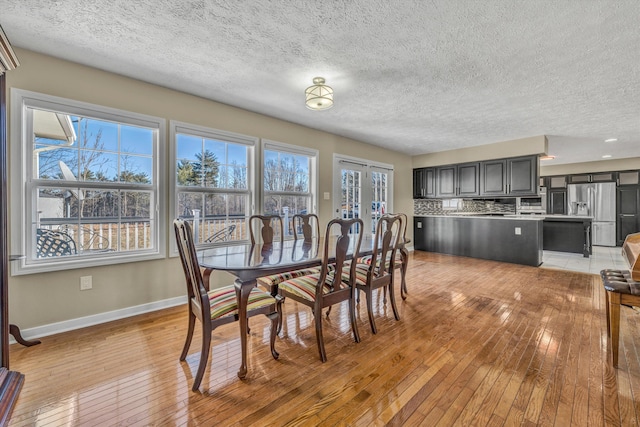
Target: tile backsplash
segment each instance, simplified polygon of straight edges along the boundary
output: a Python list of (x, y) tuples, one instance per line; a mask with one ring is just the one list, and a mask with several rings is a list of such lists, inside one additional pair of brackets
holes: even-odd
[(515, 199), (486, 200), (464, 199), (414, 199), (414, 216), (427, 215), (441, 215), (454, 214), (463, 212), (483, 214), (496, 213), (515, 214)]

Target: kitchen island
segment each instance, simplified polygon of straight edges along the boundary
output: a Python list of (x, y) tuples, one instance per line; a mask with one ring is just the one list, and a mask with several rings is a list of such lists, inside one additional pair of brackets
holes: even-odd
[(420, 250), (534, 266), (539, 266), (542, 262), (543, 238), (543, 217), (510, 215), (504, 216), (472, 215), (427, 215), (414, 217), (414, 249)]

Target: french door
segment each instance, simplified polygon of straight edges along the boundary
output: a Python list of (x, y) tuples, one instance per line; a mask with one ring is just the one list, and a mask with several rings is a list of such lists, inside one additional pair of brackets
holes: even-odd
[(380, 217), (387, 212), (392, 212), (392, 199), (391, 195), (393, 170), (390, 166), (386, 165), (373, 164), (364, 159), (357, 159), (334, 155), (334, 217), (346, 219), (357, 218), (362, 219), (365, 229), (375, 234), (375, 228)]

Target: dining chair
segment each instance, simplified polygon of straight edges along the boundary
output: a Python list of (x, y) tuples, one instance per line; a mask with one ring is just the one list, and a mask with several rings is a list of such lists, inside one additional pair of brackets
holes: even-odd
[[(322, 324), (323, 322), (322, 309), (348, 300), (351, 325), (355, 342), (361, 342), (357, 327), (355, 308), (355, 293), (356, 289), (352, 284), (356, 283), (356, 263), (346, 261), (351, 256), (357, 260), (363, 233), (349, 234), (356, 224), (361, 229), (363, 225), (362, 219), (334, 219), (328, 223), (326, 231), (321, 268), (319, 273), (299, 277), (281, 282), (278, 287), (278, 294), (284, 299), (289, 298), (310, 308), (313, 312), (316, 334), (316, 339), (321, 361), (325, 363), (327, 359), (324, 345)], [(334, 237), (330, 237), (336, 228), (340, 232)], [(330, 260), (334, 265), (334, 270), (330, 270), (329, 266)], [(280, 311), (280, 320), (282, 323), (283, 316), (282, 311)], [(335, 254), (335, 261), (331, 260), (331, 254)], [(335, 251), (328, 249), (335, 244)], [(277, 309), (282, 310), (282, 304)]]
[(254, 224), (258, 222), (263, 245), (273, 244), (275, 238), (279, 238), (280, 243), (282, 244), (284, 237), (284, 232), (282, 218), (277, 215), (252, 215), (249, 219), (249, 228), (251, 243), (254, 246), (258, 240), (257, 235), (258, 229), (254, 230)]
[[(394, 264), (394, 268), (400, 270), (401, 274), (401, 296), (403, 300), (406, 300), (408, 292), (406, 284), (406, 275), (408, 268), (409, 252), (406, 246), (406, 233), (408, 221), (407, 215), (403, 213), (398, 213), (396, 214), (385, 214), (385, 216), (398, 216), (401, 222), (396, 254)], [(371, 265), (372, 255), (367, 255), (359, 258), (357, 262), (361, 264)], [(385, 294), (385, 303), (386, 301), (386, 292)]]
[[(202, 328), (202, 338), (200, 360), (192, 388), (193, 391), (197, 391), (202, 380), (208, 361), (211, 344), (211, 337), (213, 330), (219, 326), (239, 320), (238, 313), (238, 304), (235, 286), (230, 285), (210, 290), (208, 284), (204, 282), (195, 247), (192, 228), (189, 223), (176, 218), (174, 225), (178, 249), (185, 275), (189, 310), (187, 336), (179, 361), (184, 361), (190, 347), (194, 331), (196, 319), (200, 321)], [(275, 339), (281, 310), (276, 307), (280, 304), (280, 298), (275, 298), (271, 295), (253, 287), (248, 300), (247, 317), (263, 314), (271, 320), (270, 339), (270, 347), (273, 358), (277, 359), (279, 355), (275, 349)]]
[(366, 264), (356, 264), (356, 290), (365, 292), (369, 322), (373, 334), (377, 333), (374, 317), (373, 304), (373, 292), (378, 289), (382, 289), (388, 293), (395, 319), (400, 320), (395, 300), (394, 287), (394, 267), (396, 260), (396, 254), (402, 226), (400, 216), (396, 215), (383, 215), (378, 221), (374, 241), (374, 245), (370, 263)]
[[(298, 240), (302, 238), (304, 242), (310, 242), (315, 238), (319, 238), (319, 220), (317, 215), (313, 214), (297, 214), (292, 217), (292, 223), (294, 239)], [(295, 278), (312, 274), (316, 274), (320, 272), (320, 267), (311, 267), (308, 268), (284, 272), (258, 278), (257, 281), (258, 285), (270, 290), (271, 294), (276, 296), (278, 287), (281, 282)]]

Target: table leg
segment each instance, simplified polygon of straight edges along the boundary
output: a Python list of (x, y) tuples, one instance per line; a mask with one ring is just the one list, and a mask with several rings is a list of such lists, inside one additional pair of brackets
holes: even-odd
[(247, 309), (249, 296), (252, 289), (256, 284), (255, 280), (243, 282), (238, 279), (235, 282), (236, 293), (238, 300), (238, 311), (240, 330), (241, 354), (242, 360), (240, 368), (237, 374), (239, 378), (244, 379), (247, 373), (247, 340), (248, 330)]

